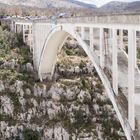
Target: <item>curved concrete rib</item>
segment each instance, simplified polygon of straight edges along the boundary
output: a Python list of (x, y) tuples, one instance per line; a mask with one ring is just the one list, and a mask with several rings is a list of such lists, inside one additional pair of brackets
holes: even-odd
[(87, 45), (76, 32), (72, 31), (70, 31), (64, 27), (62, 31), (62, 27), (60, 28), (55, 29), (55, 31), (51, 33), (47, 40), (43, 50), (41, 58), (40, 57), (39, 74), (41, 79), (46, 78), (47, 74), (52, 74), (54, 70), (54, 68), (56, 61), (58, 50), (62, 48), (64, 41), (69, 35), (73, 36), (78, 42), (84, 50), (92, 62), (105, 88), (106, 92), (108, 95), (113, 105), (119, 119), (124, 131), (126, 135), (128, 140), (131, 140), (131, 132), (130, 128), (126, 125), (123, 125), (126, 123), (124, 119), (122, 117), (121, 113), (118, 108), (117, 103), (115, 99), (114, 93), (109, 81), (104, 73), (104, 72), (100, 66), (99, 65), (98, 61), (96, 57), (96, 54), (92, 51), (91, 51), (89, 46), (87, 46)]
[(68, 33), (62, 31), (58, 31), (61, 29), (55, 29), (55, 34), (54, 31), (51, 33), (47, 39), (45, 45), (44, 43), (44, 47), (42, 51), (40, 59), (39, 64), (38, 70), (39, 76), (41, 80), (46, 78), (48, 75), (52, 75), (54, 70), (55, 64), (57, 58), (58, 50), (62, 47), (65, 40), (68, 36)]

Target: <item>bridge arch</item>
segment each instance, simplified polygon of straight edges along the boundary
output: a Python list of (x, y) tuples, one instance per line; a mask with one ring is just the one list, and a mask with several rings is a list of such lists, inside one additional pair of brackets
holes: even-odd
[(40, 59), (39, 58), (38, 73), (41, 80), (42, 80), (46, 78), (46, 76), (51, 75), (51, 76), (53, 75), (56, 62), (58, 52), (61, 50), (66, 39), (70, 36), (71, 36), (75, 39), (76, 39), (78, 43), (83, 49), (89, 58), (92, 62), (95, 68), (96, 68), (96, 64), (97, 64), (99, 68), (99, 64), (95, 54), (93, 53), (89, 47), (81, 38), (76, 32), (74, 29), (74, 26), (73, 28), (69, 28), (64, 26), (64, 29), (63, 26), (56, 26), (55, 28), (51, 30), (44, 43), (43, 50), (42, 48)]
[(108, 79), (104, 73), (103, 69), (100, 67), (96, 54), (92, 51), (91, 50), (89, 46), (83, 41), (78, 33), (76, 33), (74, 26), (70, 28), (62, 25), (54, 28), (50, 33), (46, 39), (42, 50), (39, 62), (38, 71), (39, 76), (41, 80), (44, 78), (46, 78), (47, 74), (48, 74), (52, 75), (54, 71), (55, 66), (58, 52), (59, 51), (62, 49), (64, 43), (67, 38), (67, 37), (71, 36), (76, 39), (79, 44), (83, 49), (89, 58), (92, 62), (98, 74), (109, 97), (111, 101), (119, 119), (124, 131), (125, 131), (126, 135), (128, 140), (132, 139), (131, 138), (130, 130), (127, 125), (123, 125), (126, 123), (119, 110), (117, 106), (117, 103), (115, 97), (114, 92), (112, 88)]

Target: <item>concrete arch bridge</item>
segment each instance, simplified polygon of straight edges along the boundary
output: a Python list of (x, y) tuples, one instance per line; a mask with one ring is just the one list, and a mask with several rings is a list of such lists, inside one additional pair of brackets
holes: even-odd
[(41, 80), (45, 79), (48, 75), (52, 76), (54, 71), (55, 66), (58, 52), (60, 51), (66, 39), (71, 36), (77, 40), (77, 41), (84, 50), (92, 62), (95, 68), (101, 79), (107, 93), (110, 99), (117, 114), (123, 129), (128, 140), (140, 140), (140, 74), (137, 53), (139, 52), (140, 44), (140, 15), (118, 15), (116, 16), (101, 16), (76, 18), (58, 19), (56, 24), (49, 21), (37, 20), (23, 20), (17, 19), (12, 21), (12, 28), (16, 33), (20, 29), (23, 33), (23, 37), (24, 41), (28, 43), (33, 51), (33, 58), (35, 67), (38, 72), (39, 76)]

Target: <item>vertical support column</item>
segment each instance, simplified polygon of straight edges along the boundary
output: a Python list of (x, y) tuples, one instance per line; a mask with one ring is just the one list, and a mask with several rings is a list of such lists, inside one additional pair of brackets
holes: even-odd
[(25, 25), (23, 23), (23, 42), (25, 42)]
[[(112, 33), (113, 35), (112, 30), (112, 29), (109, 29), (109, 38), (112, 39)], [(111, 42), (111, 41), (110, 40), (110, 42)]]
[(112, 62), (113, 65), (112, 67), (113, 79), (113, 89), (116, 95), (118, 95), (118, 57), (117, 59), (118, 55), (118, 51), (117, 40), (117, 30), (115, 29), (113, 29), (113, 33), (112, 48), (112, 55), (113, 61), (112, 59), (113, 64)]
[(14, 21), (12, 19), (11, 24), (11, 31), (14, 31)]
[(17, 24), (15, 22), (14, 28), (14, 32), (17, 33)]
[(135, 106), (134, 101), (135, 85), (135, 81), (134, 83), (135, 75), (135, 56), (134, 45), (136, 42), (135, 36), (136, 32), (134, 30), (130, 29), (128, 31), (128, 119), (131, 127), (133, 131), (134, 129), (135, 131)]
[(119, 47), (123, 52), (123, 30), (121, 28), (119, 31)]
[(104, 53), (104, 29), (102, 28), (100, 28), (100, 65), (103, 69), (104, 67), (104, 60), (105, 62)]
[(84, 36), (85, 30), (84, 32), (84, 27), (81, 27), (81, 36), (82, 40), (84, 40)]
[(32, 50), (32, 40), (31, 35), (32, 37), (31, 28), (33, 26), (29, 25), (29, 36), (28, 37), (29, 41), (30, 51)]
[(94, 46), (93, 42), (94, 44), (93, 39), (93, 29), (94, 28), (90, 27), (90, 48), (92, 52), (94, 49), (94, 47), (93, 44)]
[(108, 40), (109, 38), (108, 43), (109, 41), (108, 48), (109, 54), (109, 58), (112, 58), (112, 29), (107, 29), (109, 30), (108, 33), (109, 35)]
[(135, 56), (134, 55), (135, 59), (134, 62), (135, 60), (135, 68), (137, 68), (137, 43), (136, 39), (137, 41), (136, 31), (133, 32), (135, 32), (134, 35), (134, 41), (135, 39), (134, 43), (133, 47), (134, 45), (134, 54)]

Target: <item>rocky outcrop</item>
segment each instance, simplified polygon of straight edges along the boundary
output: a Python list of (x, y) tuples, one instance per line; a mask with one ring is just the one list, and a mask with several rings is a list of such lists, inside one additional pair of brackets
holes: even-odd
[[(107, 97), (105, 92), (103, 92), (102, 88), (98, 89), (97, 86), (99, 83), (98, 78), (94, 77), (87, 76), (86, 78), (70, 79), (60, 79), (52, 84), (48, 91), (47, 83), (35, 83), (31, 85), (25, 81), (16, 80), (13, 84), (8, 86), (5, 82), (1, 81), (0, 84), (1, 94), (0, 99), (2, 103), (1, 111), (2, 119), (0, 124), (1, 130), (1, 137), (4, 139), (13, 137), (14, 138), (18, 137), (23, 138), (23, 133), (24, 129), (28, 128), (37, 131), (41, 134), (42, 139), (50, 139), (54, 138), (58, 140), (67, 139), (73, 139), (83, 137), (86, 139), (90, 139), (103, 136), (105, 132), (103, 127), (102, 122), (106, 123), (106, 118), (108, 121), (112, 121), (112, 123), (118, 123), (116, 115)], [(120, 127), (118, 128), (114, 128), (110, 131), (117, 133), (117, 131), (120, 131)], [(5, 91), (5, 86), (9, 93), (4, 93), (1, 91)], [(88, 74), (94, 72), (93, 67)], [(13, 122), (9, 127), (11, 118)], [(103, 116), (105, 112), (107, 116)], [(92, 132), (90, 131), (90, 127), (92, 128)], [(6, 122), (5, 117), (8, 117)], [(72, 74), (75, 71), (71, 71)], [(111, 119), (113, 115), (113, 120)], [(119, 134), (116, 135), (120, 136)]]
[(1, 96), (0, 98), (1, 104), (1, 108), (0, 113), (3, 114), (9, 115), (13, 116), (14, 108), (12, 101), (10, 100), (11, 99), (6, 96)]

